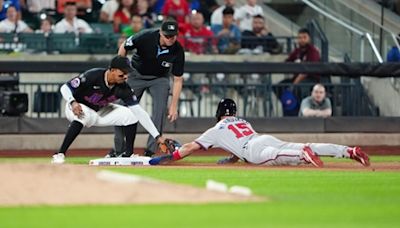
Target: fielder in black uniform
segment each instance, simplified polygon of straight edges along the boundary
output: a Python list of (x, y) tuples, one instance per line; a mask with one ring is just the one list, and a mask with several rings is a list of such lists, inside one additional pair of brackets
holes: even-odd
[[(152, 122), (149, 116), (140, 106), (134, 92), (126, 82), (129, 72), (133, 71), (129, 59), (125, 57), (117, 56), (112, 59), (109, 69), (103, 68), (97, 68), (91, 69), (70, 80), (61, 87), (61, 92), (66, 102), (66, 106), (65, 111), (67, 119), (71, 122), (59, 151), (53, 155), (52, 163), (60, 164), (64, 163), (66, 151), (78, 135), (84, 126), (88, 127), (95, 126), (123, 126), (127, 127), (131, 126), (139, 121), (150, 134), (161, 142), (165, 141), (164, 140)], [(130, 156), (133, 152), (133, 136), (127, 131), (126, 137), (127, 141), (126, 156)], [(118, 99), (122, 99), (128, 107), (111, 103)]]
[[(168, 119), (172, 122), (176, 120), (178, 116), (177, 108), (180, 94), (183, 82), (184, 59), (184, 51), (181, 45), (177, 42), (178, 26), (177, 22), (172, 20), (168, 20), (162, 23), (161, 29), (144, 30), (128, 38), (119, 48), (118, 54), (122, 56), (127, 56), (128, 51), (136, 49), (132, 57), (132, 64), (134, 71), (130, 74), (127, 82), (134, 90), (139, 102), (145, 90), (149, 92), (152, 97), (153, 103), (152, 110), (152, 119), (158, 131), (162, 134), (167, 109), (170, 86), (169, 82), (170, 74), (174, 75), (173, 76), (172, 101), (168, 109)], [(124, 130), (120, 127), (115, 127), (115, 151), (111, 151), (108, 156), (113, 157), (123, 153), (126, 147), (124, 143)], [(149, 137), (145, 156), (151, 156), (156, 151), (156, 145), (153, 137)], [(131, 128), (125, 128), (125, 130), (132, 131), (135, 136), (137, 124)]]

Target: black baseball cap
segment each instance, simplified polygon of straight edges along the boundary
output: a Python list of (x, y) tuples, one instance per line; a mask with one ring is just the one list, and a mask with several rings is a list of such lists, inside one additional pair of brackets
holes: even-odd
[(127, 74), (128, 73), (133, 71), (133, 69), (131, 65), (130, 60), (126, 57), (124, 57), (119, 55), (117, 56), (116, 56), (111, 60), (110, 67), (111, 68), (119, 69), (120, 70)]
[(161, 26), (161, 30), (163, 33), (164, 34), (170, 36), (179, 34), (178, 33), (178, 23), (174, 20), (167, 20), (163, 22)]

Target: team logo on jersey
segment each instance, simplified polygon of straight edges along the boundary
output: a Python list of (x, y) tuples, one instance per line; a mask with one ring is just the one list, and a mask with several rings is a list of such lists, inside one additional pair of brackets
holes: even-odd
[(75, 78), (71, 80), (70, 83), (71, 87), (76, 88), (78, 88), (80, 84), (80, 79), (79, 78)]
[(172, 63), (164, 61), (161, 63), (161, 66), (168, 68), (172, 66)]
[(133, 46), (133, 41), (132, 40), (133, 36), (132, 36), (128, 38), (125, 43), (125, 46)]

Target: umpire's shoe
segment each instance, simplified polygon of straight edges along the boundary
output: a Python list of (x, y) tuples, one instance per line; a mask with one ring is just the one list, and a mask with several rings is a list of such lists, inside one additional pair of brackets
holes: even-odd
[(104, 157), (107, 158), (118, 157), (118, 156), (115, 150), (113, 149), (111, 149), (107, 155)]
[(144, 156), (151, 157), (155, 154), (155, 153), (147, 149), (144, 151)]
[(131, 157), (133, 153), (123, 152), (122, 153), (117, 156), (119, 157)]

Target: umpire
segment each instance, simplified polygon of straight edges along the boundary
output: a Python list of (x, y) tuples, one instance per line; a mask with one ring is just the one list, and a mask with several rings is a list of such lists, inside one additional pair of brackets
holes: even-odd
[[(162, 134), (168, 104), (168, 100), (170, 88), (170, 73), (173, 77), (172, 99), (168, 111), (168, 119), (172, 122), (176, 120), (178, 116), (177, 110), (179, 97), (181, 92), (183, 81), (182, 74), (183, 76), (185, 58), (183, 48), (177, 40), (178, 28), (177, 22), (173, 20), (167, 20), (162, 23), (161, 29), (152, 29), (144, 30), (128, 38), (119, 48), (118, 55), (127, 56), (128, 52), (135, 49), (131, 62), (134, 70), (129, 76), (127, 82), (134, 90), (135, 96), (140, 100), (145, 90), (149, 92), (153, 100), (152, 109), (152, 119), (158, 131)], [(111, 151), (109, 156), (119, 156), (124, 152), (125, 148), (124, 135), (124, 130), (132, 131), (133, 138), (136, 138), (137, 123), (132, 126), (127, 128), (115, 127), (115, 136), (114, 140), (115, 146), (115, 151)], [(145, 153), (146, 156), (152, 156), (156, 150), (156, 144), (154, 138), (149, 136)]]

